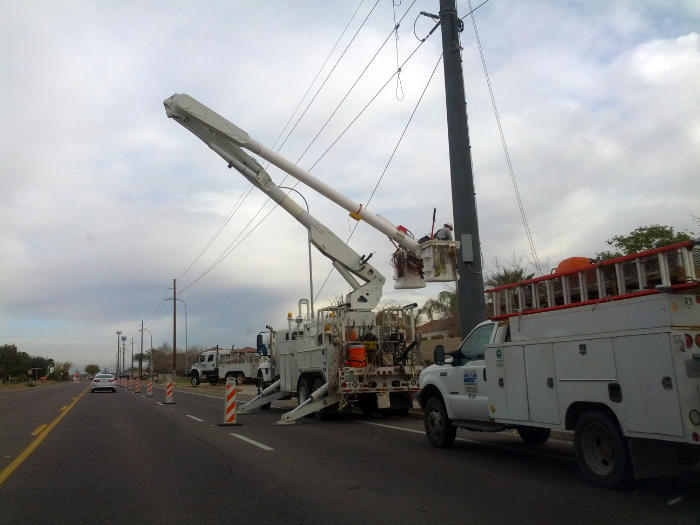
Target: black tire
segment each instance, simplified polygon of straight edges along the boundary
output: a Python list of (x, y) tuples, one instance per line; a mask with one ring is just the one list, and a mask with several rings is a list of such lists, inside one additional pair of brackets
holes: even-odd
[(190, 381), (192, 386), (195, 387), (199, 385), (200, 383), (200, 379), (198, 374), (193, 374), (191, 377)]
[(377, 399), (376, 394), (361, 394), (358, 400), (358, 407), (362, 410), (363, 414), (367, 416), (373, 414), (377, 409)]
[(579, 419), (575, 428), (574, 440), (577, 463), (584, 477), (591, 483), (597, 486), (610, 489), (622, 486), (628, 481), (632, 479), (631, 465), (626, 440), (622, 434), (616, 421), (606, 414), (600, 411), (593, 410), (584, 413)]
[(424, 418), (424, 425), (426, 437), (430, 445), (437, 448), (449, 448), (454, 444), (457, 429), (452, 424), (448, 417), (443, 401), (437, 397), (432, 397), (425, 403)]
[(267, 403), (261, 406), (260, 407), (261, 410), (269, 410), (271, 407), (271, 402), (269, 403)]
[(526, 443), (532, 445), (542, 445), (549, 439), (551, 431), (549, 428), (533, 427), (518, 427), (517, 431), (522, 440)]
[(310, 393), (311, 393), (309, 384), (307, 378), (301, 378), (298, 384), (297, 391), (298, 405), (300, 405), (308, 399)]
[(115, 388), (111, 391), (114, 393), (118, 392), (117, 391), (117, 389)]

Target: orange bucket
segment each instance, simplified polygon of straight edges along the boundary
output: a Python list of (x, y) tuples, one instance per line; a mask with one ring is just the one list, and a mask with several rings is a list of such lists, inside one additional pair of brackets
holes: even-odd
[(348, 346), (347, 353), (347, 361), (349, 366), (358, 368), (366, 366), (366, 350), (364, 345), (355, 345), (357, 344)]

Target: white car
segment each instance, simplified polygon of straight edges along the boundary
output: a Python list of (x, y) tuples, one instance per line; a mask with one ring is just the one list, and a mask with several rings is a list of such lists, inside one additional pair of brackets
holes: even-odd
[(117, 390), (116, 385), (116, 380), (112, 374), (97, 374), (92, 381), (90, 389), (91, 393), (101, 390), (110, 390), (116, 393)]

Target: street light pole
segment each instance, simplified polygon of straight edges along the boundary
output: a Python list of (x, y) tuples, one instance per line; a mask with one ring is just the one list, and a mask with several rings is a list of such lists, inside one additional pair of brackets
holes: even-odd
[(145, 330), (149, 332), (150, 340), (150, 351), (149, 368), (150, 368), (149, 372), (149, 376), (152, 380), (153, 373), (153, 369), (152, 367), (153, 361), (153, 355), (152, 338), (152, 334), (150, 330), (146, 328), (145, 329), (142, 324), (142, 334), (144, 329)]
[[(310, 310), (311, 318), (314, 319), (314, 300), (313, 289), (312, 266), (311, 236), (311, 230), (307, 229), (308, 258), (309, 260), (309, 272), (310, 294)], [(308, 203), (304, 196), (297, 190), (295, 188), (291, 187), (280, 186), (280, 189), (286, 189), (292, 191), (296, 193), (301, 197), (305, 204), (307, 209), (307, 213), (310, 213)]]
[(120, 368), (119, 364), (120, 358), (120, 337), (122, 332), (118, 330), (117, 332), (116, 330), (117, 338), (117, 358), (116, 367), (117, 377), (119, 377), (120, 373)]
[(130, 374), (133, 380), (133, 377), (133, 355), (134, 339), (132, 335), (131, 342), (131, 361), (130, 370), (131, 370)]

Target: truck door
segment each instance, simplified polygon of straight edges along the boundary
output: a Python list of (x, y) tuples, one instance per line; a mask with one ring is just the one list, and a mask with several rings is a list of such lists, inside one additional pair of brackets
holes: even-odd
[(214, 360), (215, 355), (213, 352), (208, 354), (203, 354), (200, 358), (205, 360), (200, 362), (202, 371), (206, 373), (214, 372), (215, 365)]
[(448, 371), (449, 401), (454, 419), (472, 419), (483, 420), (488, 418), (488, 398), (486, 388), (484, 349), (491, 341), (493, 332), (497, 325), (493, 323), (488, 323), (475, 328), (463, 342), (459, 349), (456, 360)]

